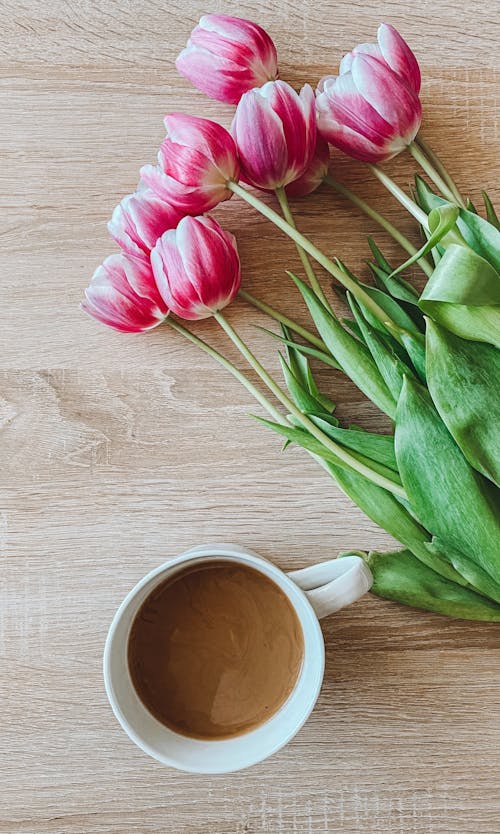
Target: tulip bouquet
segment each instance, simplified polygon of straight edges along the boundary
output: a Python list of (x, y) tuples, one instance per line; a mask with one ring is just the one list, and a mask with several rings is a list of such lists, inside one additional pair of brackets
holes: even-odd
[[(391, 25), (380, 25), (377, 44), (360, 44), (341, 60), (339, 74), (322, 79), (315, 94), (308, 84), (298, 92), (278, 76), (276, 47), (266, 31), (252, 22), (220, 15), (203, 16), (177, 60), (177, 70), (208, 96), (237, 106), (230, 131), (207, 119), (172, 112), (165, 117), (167, 135), (160, 148), (157, 164), (142, 167), (139, 188), (117, 206), (107, 227), (122, 251), (107, 258), (94, 274), (82, 306), (94, 318), (123, 332), (145, 331), (163, 323), (213, 357), (245, 386), (267, 414), (259, 419), (286, 441), (303, 447), (362, 510), (403, 545), (396, 552), (362, 554), (373, 572), (373, 593), (412, 606), (467, 619), (500, 621), (500, 527), (498, 519), (500, 470), (499, 384), (500, 380), (500, 226), (489, 197), (484, 193), (485, 218), (465, 199), (439, 158), (421, 137), (420, 67), (408, 45)], [(206, 212), (236, 195), (295, 241), (305, 276), (288, 275), (307, 307), (313, 324), (310, 331), (242, 288), (236, 239)], [(329, 258), (298, 230), (288, 197), (309, 196), (322, 182), (345, 196), (389, 233), (410, 257), (395, 269), (372, 240), (371, 282), (361, 281), (341, 260)], [(330, 144), (362, 162), (416, 220), (424, 242), (418, 250), (395, 226), (329, 174)], [(319, 362), (343, 372), (393, 423), (391, 434), (378, 434), (339, 424), (331, 396), (318, 388), (311, 366)], [(277, 381), (264, 367), (222, 312), (237, 295), (279, 324), (281, 331), (269, 333), (281, 342), (284, 384)], [(259, 387), (223, 355), (181, 323), (213, 316), (259, 378)], [(401, 190), (379, 165), (403, 151), (409, 152), (421, 170), (413, 194)], [(329, 288), (318, 278), (313, 261), (333, 280), (351, 314), (343, 319), (335, 312)], [(401, 274), (410, 264), (417, 264), (427, 281), (421, 294)], [(258, 196), (259, 190), (276, 196), (276, 210)]]

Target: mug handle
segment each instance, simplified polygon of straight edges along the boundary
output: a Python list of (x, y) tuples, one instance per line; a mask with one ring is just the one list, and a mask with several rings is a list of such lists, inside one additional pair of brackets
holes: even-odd
[(319, 563), (309, 567), (289, 572), (288, 577), (304, 591), (316, 614), (319, 619), (339, 610), (355, 601), (369, 591), (373, 583), (373, 577), (371, 571), (361, 557), (353, 554), (348, 556)]

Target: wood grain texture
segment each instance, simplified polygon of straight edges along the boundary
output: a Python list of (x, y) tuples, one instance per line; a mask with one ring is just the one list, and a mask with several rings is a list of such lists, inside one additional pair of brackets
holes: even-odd
[[(251, 546), (286, 569), (307, 565), (345, 549), (390, 546), (390, 538), (365, 518), (299, 449), (280, 454), (278, 440), (246, 417), (256, 407), (233, 380), (164, 328), (143, 337), (124, 337), (97, 326), (77, 311), (82, 290), (97, 263), (113, 249), (104, 226), (116, 201), (135, 187), (139, 165), (153, 159), (162, 134), (162, 114), (169, 109), (197, 112), (229, 122), (231, 109), (208, 101), (175, 74), (172, 62), (205, 5), (194, 0), (161, 3), (157, 0), (0, 0), (1, 229), (0, 476), (0, 834), (411, 834), (499, 834), (500, 632), (496, 626), (451, 621), (368, 598), (324, 622), (327, 662), (324, 686), (311, 720), (289, 746), (262, 765), (231, 776), (199, 777), (174, 772), (148, 759), (128, 741), (111, 714), (101, 681), (101, 654), (107, 627), (122, 596), (146, 571), (192, 543), (223, 539)], [(398, 25), (417, 51), (423, 68), (424, 133), (475, 202), (484, 186), (496, 197), (497, 154), (498, 26), (494, 0), (459, 8), (456, 2), (313, 2), (251, 0), (239, 3), (213, 3), (210, 9), (250, 17), (266, 26), (278, 44), (282, 76), (297, 84), (317, 81), (356, 41), (371, 40), (381, 17)], [(292, 246), (235, 200), (217, 209), (217, 216), (238, 235), (246, 285), (307, 322), (283, 272), (298, 263)], [(326, 189), (300, 206), (301, 227), (325, 248), (362, 271), (372, 225)], [(323, 383), (339, 403), (339, 415), (381, 428), (381, 417), (334, 373), (323, 373)], [(338, 175), (400, 220), (400, 211), (358, 165), (337, 156)], [(229, 312), (272, 369), (277, 369), (276, 348), (253, 329), (263, 319), (242, 303)], [(412, 165), (403, 159), (387, 166), (402, 184), (410, 182)], [(197, 329), (219, 346), (225, 344), (210, 321)], [(383, 235), (376, 235), (395, 259), (402, 255)]]

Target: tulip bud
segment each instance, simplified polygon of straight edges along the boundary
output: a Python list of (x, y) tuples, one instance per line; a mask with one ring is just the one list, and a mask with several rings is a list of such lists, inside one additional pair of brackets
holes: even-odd
[(111, 236), (124, 251), (130, 254), (138, 256), (148, 255), (162, 233), (168, 229), (175, 227), (183, 216), (182, 212), (162, 200), (149, 188), (140, 188), (135, 193), (127, 195), (114, 209), (111, 219), (108, 223), (108, 229)]
[(378, 44), (363, 44), (358, 46), (341, 61), (339, 77), (327, 76), (321, 80), (318, 87), (316, 103), (318, 118), (318, 129), (325, 139), (354, 158), (373, 163), (384, 161), (396, 155), (412, 142), (420, 128), (422, 113), (419, 97), (420, 73), (417, 60), (406, 43), (394, 27), (383, 23), (377, 32)]
[(125, 332), (139, 332), (153, 328), (163, 321), (168, 311), (166, 306), (157, 289), (149, 261), (145, 258), (126, 254), (114, 254), (106, 259), (96, 270), (85, 293), (86, 299), (81, 303), (81, 308), (92, 317), (117, 330)]
[(292, 197), (299, 197), (306, 196), (316, 190), (322, 183), (328, 172), (330, 156), (329, 147), (328, 143), (317, 133), (316, 148), (312, 159), (305, 171), (300, 177), (287, 185), (285, 189), (287, 196)]
[(277, 77), (278, 73), (276, 48), (272, 40), (263, 28), (250, 21), (225, 15), (210, 14), (201, 16), (199, 23), (193, 30), (186, 47), (179, 55), (176, 61), (176, 66), (180, 74), (185, 76), (199, 89), (211, 98), (231, 104), (237, 104), (243, 94), (249, 90)]
[(305, 170), (313, 157), (316, 140), (316, 126), (313, 90), (306, 84), (298, 95), (289, 84), (282, 81), (274, 81), (245, 93), (239, 102), (232, 124), (231, 131), (237, 146), (242, 168), (242, 178), (255, 187), (266, 190), (273, 190), (297, 179)]
[(165, 232), (151, 252), (151, 264), (159, 291), (165, 303), (173, 313), (184, 319), (194, 320), (206, 318), (227, 305), (238, 292), (240, 284), (240, 263), (234, 236), (223, 230), (215, 220), (207, 216), (189, 217), (182, 218), (176, 229)]
[(219, 203), (230, 198), (233, 194), (227, 187), (228, 180), (239, 180), (239, 165), (234, 140), (225, 128), (211, 120), (183, 114), (175, 113), (166, 115), (164, 122), (167, 130), (167, 137), (162, 143), (158, 156), (159, 166), (146, 165), (141, 170), (141, 176), (145, 183), (162, 199), (186, 214), (200, 214), (212, 208)]

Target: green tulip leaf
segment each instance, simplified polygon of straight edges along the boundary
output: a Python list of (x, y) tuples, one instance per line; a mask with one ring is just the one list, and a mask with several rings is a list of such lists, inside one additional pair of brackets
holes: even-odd
[[(277, 423), (259, 417), (255, 417), (259, 422), (283, 436), (290, 442), (295, 443), (328, 463), (332, 463), (340, 468), (344, 468), (354, 472), (355, 470), (324, 445), (306, 430), (298, 425), (298, 421), (294, 417), (295, 426)], [(350, 449), (350, 454), (353, 459), (368, 467), (375, 473), (382, 475), (396, 486), (401, 486), (401, 482), (398, 474), (389, 468), (370, 459), (364, 455)]]
[(282, 327), (283, 336), (288, 339), (289, 344), (287, 348), (288, 359), (291, 372), (303, 389), (322, 405), (323, 409), (331, 414), (335, 409), (335, 403), (320, 392), (313, 377), (307, 356), (298, 351), (295, 345), (290, 339), (291, 333), (283, 324)]
[(428, 319), (426, 338), (427, 370), (428, 389), (440, 416), (466, 458), (473, 467), (495, 483), (500, 484), (500, 352), (490, 344), (463, 340)]
[(381, 553), (373, 551), (367, 554), (356, 551), (341, 554), (340, 558), (354, 554), (362, 556), (372, 572), (374, 580), (371, 592), (377, 596), (409, 606), (460, 619), (475, 620), (486, 622), (500, 622), (500, 605), (476, 593), (471, 589), (459, 585), (443, 577), (417, 559), (413, 553), (407, 549), (393, 552)]
[(390, 277), (394, 277), (436, 247), (452, 230), (455, 226), (459, 215), (459, 208), (449, 203), (435, 208), (433, 208), (428, 215), (428, 221), (430, 234), (422, 248), (396, 269), (392, 273)]
[(426, 389), (412, 380), (405, 379), (397, 406), (395, 433), (395, 450), (400, 474), (410, 503), (423, 525), (432, 533), (452, 548), (467, 554), (496, 581), (500, 583), (500, 519), (498, 515), (498, 490), (470, 466), (439, 416)]
[(468, 582), (477, 591), (500, 604), (500, 586), (493, 580), (491, 576), (472, 560), (458, 551), (452, 549), (437, 538), (433, 537), (432, 541), (426, 543), (427, 549), (434, 554), (442, 556), (450, 561), (453, 566)]
[(415, 334), (407, 331), (402, 331), (401, 336), (402, 341), (413, 366), (421, 381), (425, 383), (426, 379), (425, 346), (425, 339), (422, 333)]
[[(388, 292), (360, 282), (360, 285), (365, 291), (388, 315), (396, 324), (410, 332), (419, 333), (420, 331), (412, 318), (406, 311), (399, 301)], [(365, 317), (373, 327), (385, 333), (387, 331), (383, 324), (366, 310)]]
[(396, 353), (389, 348), (377, 330), (368, 323), (365, 308), (360, 309), (360, 307), (348, 292), (348, 301), (364, 340), (389, 390), (396, 401), (399, 397), (405, 375), (413, 376), (412, 372)]
[[(389, 293), (357, 280), (341, 261), (337, 261), (340, 268), (360, 286), (397, 325), (411, 332), (419, 333), (419, 330), (412, 319), (398, 301), (393, 298)], [(375, 328), (381, 332), (388, 333), (387, 329), (368, 309), (364, 313), (366, 320)]]
[(337, 420), (335, 424), (331, 418), (327, 418), (320, 414), (307, 414), (313, 422), (327, 435), (338, 443), (345, 447), (359, 452), (374, 461), (380, 463), (397, 473), (398, 469), (394, 449), (394, 440), (393, 435), (382, 435), (361, 430), (340, 428)]
[(488, 222), (500, 231), (500, 221), (497, 215), (493, 205), (486, 191), (482, 191), (482, 195), (485, 207), (486, 214)]
[(430, 552), (426, 546), (430, 539), (430, 535), (419, 523), (398, 498), (383, 488), (369, 481), (357, 472), (346, 468), (341, 468), (332, 463), (328, 463), (327, 467), (338, 486), (369, 518), (412, 551), (416, 558), (443, 576), (457, 583), (468, 584), (454, 568), (449, 561), (437, 553)]
[(378, 370), (376, 365), (366, 346), (362, 344), (342, 326), (338, 320), (321, 302), (313, 291), (293, 273), (289, 273), (302, 295), (305, 301), (318, 332), (335, 359), (342, 367), (344, 371), (360, 390), (385, 413), (392, 417), (395, 412), (395, 402)]
[[(495, 213), (489, 216), (487, 221), (476, 213), (460, 208), (457, 223), (457, 227), (468, 246), (493, 266), (496, 271), (500, 273), (500, 233)], [(419, 203), (425, 211), (429, 212), (436, 208), (452, 205), (442, 198), (434, 194), (427, 186), (421, 178), (417, 176), (416, 181), (417, 192)], [(488, 199), (488, 204), (493, 207)]]
[(294, 349), (306, 356), (318, 359), (318, 360), (332, 368), (339, 370), (341, 369), (338, 363), (333, 359), (331, 355), (310, 346), (302, 344), (286, 338), (282, 335), (261, 326), (256, 326), (256, 328), (272, 338), (279, 341), (283, 344)]
[(363, 342), (362, 334), (360, 329), (355, 321), (344, 316), (341, 320), (342, 324), (360, 341)]
[(305, 412), (313, 411), (324, 412), (328, 415), (334, 409), (327, 408), (320, 398), (316, 397), (306, 388), (301, 384), (281, 354), (279, 354), (281, 364), (284, 378), (289, 392), (292, 398), (298, 407)]
[(372, 238), (369, 235), (368, 242), (370, 249), (378, 267), (382, 269), (385, 273), (389, 274), (392, 272), (392, 268)]
[(375, 263), (368, 264), (379, 287), (379, 289), (386, 290), (393, 298), (405, 303), (407, 305), (417, 306), (419, 295), (416, 289), (409, 283), (403, 279), (391, 277), (392, 273), (388, 274)]
[(462, 338), (489, 343), (500, 346), (500, 277), (490, 263), (470, 249), (452, 244), (448, 249), (424, 289), (419, 304), (423, 311), (444, 327)]

